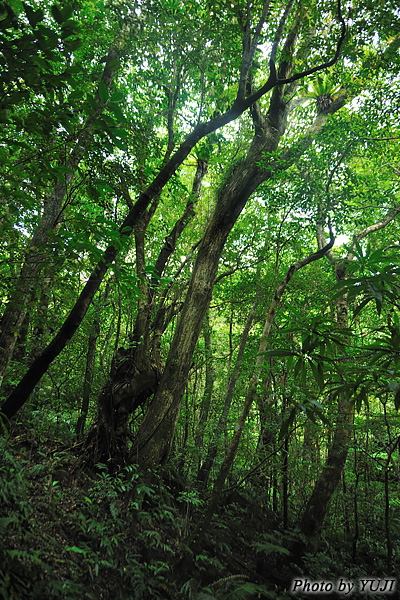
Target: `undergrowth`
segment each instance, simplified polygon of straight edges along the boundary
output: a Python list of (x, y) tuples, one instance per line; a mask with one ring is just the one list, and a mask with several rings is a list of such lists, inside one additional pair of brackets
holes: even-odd
[[(99, 464), (91, 475), (78, 471), (72, 448), (68, 450), (56, 443), (45, 446), (24, 441), (23, 436), (17, 436), (12, 443), (3, 438), (0, 443), (0, 598), (7, 600), (169, 600), (244, 600), (249, 599), (284, 600), (291, 597), (288, 591), (293, 577), (325, 578), (336, 579), (341, 568), (350, 578), (365, 574), (372, 558), (365, 555), (363, 564), (349, 566), (349, 546), (326, 543), (320, 552), (306, 555), (299, 566), (288, 552), (297, 534), (282, 530), (280, 519), (265, 507), (257, 494), (241, 489), (227, 496), (213, 520), (200, 552), (191, 558), (192, 571), (184, 578), (177, 568), (181, 556), (190, 555), (190, 537), (208, 498), (197, 490), (195, 482), (185, 482), (173, 471), (140, 473), (134, 464), (111, 474), (106, 465)], [(380, 560), (384, 572), (384, 548), (380, 548), (382, 560), (375, 546), (374, 561)], [(363, 558), (366, 544), (359, 542), (359, 553)]]

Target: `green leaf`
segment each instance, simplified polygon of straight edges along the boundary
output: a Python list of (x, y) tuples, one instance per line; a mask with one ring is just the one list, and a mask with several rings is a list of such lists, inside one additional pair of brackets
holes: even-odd
[(125, 143), (117, 138), (114, 138), (113, 136), (113, 142), (116, 147), (122, 151), (125, 152), (127, 151), (127, 147)]
[(304, 368), (304, 362), (302, 357), (300, 357), (297, 362), (295, 366), (294, 373), (296, 379)]
[(58, 5), (52, 5), (51, 7), (51, 11), (52, 15), (56, 22), (60, 25), (64, 22), (63, 14)]
[(269, 554), (276, 553), (282, 554), (288, 556), (290, 555), (290, 551), (282, 546), (269, 542), (256, 542), (251, 545), (256, 549), (257, 552), (261, 552), (268, 557)]
[(77, 39), (69, 40), (65, 43), (65, 47), (68, 51), (72, 52), (76, 50), (81, 47), (82, 43), (82, 40), (79, 38), (75, 38)]
[(363, 250), (360, 243), (359, 242), (355, 236), (354, 239), (354, 243), (357, 250), (358, 255), (361, 259), (362, 258), (364, 257)]
[(353, 314), (354, 318), (357, 317), (357, 316), (362, 310), (371, 300), (371, 298), (367, 297), (360, 302), (354, 310)]
[(86, 551), (75, 546), (69, 547), (69, 546), (64, 549), (67, 551), (71, 551), (76, 553), (83, 554), (85, 557), (86, 555)]
[(36, 26), (39, 22), (43, 20), (44, 14), (43, 10), (41, 9), (36, 10), (38, 11), (33, 10), (28, 4), (24, 3), (23, 2), (24, 10), (29, 22), (33, 28), (36, 28)]
[(123, 93), (119, 91), (116, 91), (111, 95), (110, 100), (113, 102), (119, 103), (120, 102), (124, 99), (124, 97)]
[(265, 356), (268, 357), (279, 357), (298, 356), (298, 353), (288, 350), (278, 349), (276, 350), (269, 350), (265, 352)]
[(396, 410), (398, 410), (400, 406), (400, 388), (399, 388), (395, 395), (394, 399), (394, 403)]
[(283, 422), (280, 429), (278, 438), (280, 442), (286, 435), (288, 435), (289, 430), (294, 421), (296, 413), (296, 408), (293, 408), (290, 413), (288, 418), (285, 420)]
[(72, 21), (69, 21), (61, 26), (61, 37), (62, 39), (66, 39), (71, 36), (80, 33), (81, 29), (76, 23)]
[(4, 518), (0, 518), (0, 537), (2, 537), (5, 533), (7, 528), (10, 523), (14, 522), (15, 519), (10, 517), (2, 517)]
[(105, 104), (107, 101), (109, 97), (109, 92), (107, 87), (103, 80), (101, 80), (99, 84), (98, 91), (101, 102)]
[(71, 5), (67, 5), (63, 7), (61, 11), (63, 22), (65, 22), (69, 20), (73, 15), (73, 8)]
[(109, 103), (109, 108), (113, 113), (119, 122), (124, 123), (126, 123), (127, 120), (118, 104), (114, 103)]
[(321, 362), (313, 363), (315, 362), (310, 362), (310, 364), (314, 377), (315, 380), (319, 388), (322, 390), (324, 386), (324, 376), (322, 364)]

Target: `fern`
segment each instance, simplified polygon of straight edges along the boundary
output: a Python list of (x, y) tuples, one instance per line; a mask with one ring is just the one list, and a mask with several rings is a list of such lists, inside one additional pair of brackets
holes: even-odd
[(262, 552), (266, 556), (275, 553), (282, 554), (287, 556), (290, 555), (290, 551), (288, 549), (276, 544), (269, 542), (256, 542), (251, 545), (256, 549), (257, 552)]
[(0, 537), (3, 537), (7, 528), (10, 523), (14, 522), (14, 518), (2, 517), (4, 518), (0, 518)]
[(229, 596), (226, 596), (226, 600), (242, 600), (246, 600), (253, 597), (255, 593), (256, 594), (263, 591), (265, 597), (265, 591), (259, 585), (249, 582), (245, 582), (238, 587), (233, 590), (230, 590)]
[(245, 575), (241, 574), (237, 574), (229, 576), (220, 579), (214, 582), (211, 586), (212, 588), (220, 586), (222, 584), (230, 582), (239, 579), (247, 579), (249, 578)]
[(265, 587), (248, 581), (240, 583), (236, 587), (236, 580), (240, 578), (243, 579), (248, 577), (241, 575), (234, 575), (214, 583), (213, 585), (219, 584), (221, 582), (225, 582), (225, 589), (220, 591), (217, 596), (217, 600), (247, 600), (251, 598), (254, 598), (255, 594), (261, 594), (265, 598), (275, 599), (275, 595), (267, 592)]

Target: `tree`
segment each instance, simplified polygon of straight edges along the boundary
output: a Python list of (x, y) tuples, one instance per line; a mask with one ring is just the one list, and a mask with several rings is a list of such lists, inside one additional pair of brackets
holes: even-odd
[[(199, 140), (239, 116), (267, 92), (278, 85), (279, 92), (274, 95), (275, 113), (270, 115), (272, 122), (284, 132), (286, 115), (289, 109), (288, 101), (282, 104), (284, 86), (295, 82), (306, 75), (328, 67), (336, 62), (344, 38), (345, 28), (341, 13), (342, 31), (334, 58), (303, 72), (291, 76), (292, 62), (284, 60), (277, 76), (274, 62), (285, 23), (291, 8), (289, 4), (276, 31), (271, 62), (271, 72), (268, 81), (255, 92), (246, 96), (247, 80), (256, 51), (268, 8), (265, 4), (252, 36), (249, 13), (244, 30), (244, 46), (241, 62), (237, 93), (231, 108), (221, 115), (203, 123), (199, 123), (174, 154), (168, 160), (154, 180), (140, 196), (119, 228), (120, 235), (124, 238), (131, 232), (150, 203), (160, 192)], [(217, 233), (220, 241), (213, 262), (206, 270), (211, 269), (208, 279), (215, 273), (218, 263), (218, 259), (229, 232), (248, 198), (260, 183), (272, 175), (266, 166), (258, 168), (252, 162), (263, 152), (275, 152), (280, 138), (275, 135), (267, 140), (272, 130), (263, 124), (261, 115), (256, 110), (254, 117), (257, 123), (257, 132), (247, 158), (241, 166), (248, 182), (247, 187), (242, 185), (242, 176), (232, 174), (232, 185), (225, 185), (225, 200), (220, 196), (213, 223), (208, 229), (210, 237)], [(115, 260), (119, 248), (111, 244), (105, 252), (60, 331), (51, 343), (37, 359), (13, 393), (3, 405), (2, 410), (7, 417), (12, 416), (25, 401), (36, 383), (79, 326), (110, 264)], [(345, 93), (329, 109), (326, 114), (318, 116), (315, 128), (303, 139), (304, 146), (311, 143), (312, 137), (323, 125), (329, 113), (338, 109), (344, 103)], [(300, 24), (297, 16), (283, 49), (283, 53), (292, 51)], [(198, 314), (189, 355), (193, 352), (195, 342), (199, 333), (204, 313), (203, 308)], [(224, 211), (231, 213), (229, 220), (225, 224), (225, 231), (220, 229), (220, 220), (223, 216)], [(295, 158), (289, 153), (282, 158), (287, 167)], [(236, 206), (229, 207), (230, 196), (234, 196)], [(204, 304), (206, 308), (210, 297), (206, 297)], [(142, 441), (138, 438), (138, 447), (142, 447)], [(203, 249), (207, 246), (203, 239)], [(176, 360), (171, 355), (171, 363)], [(211, 281), (208, 287), (211, 292)], [(186, 307), (189, 304), (187, 296)], [(278, 172), (282, 169), (275, 167)]]
[[(313, 543), (318, 542), (328, 505), (339, 482), (346, 461), (352, 433), (352, 425), (354, 417), (354, 400), (345, 395), (338, 393), (337, 418), (333, 439), (324, 469), (317, 481), (300, 523), (301, 530)], [(339, 287), (340, 291), (336, 301), (337, 321), (338, 330), (346, 331), (349, 326), (348, 318), (349, 312), (348, 299), (346, 291)], [(355, 235), (352, 246), (353, 252), (361, 240), (371, 234), (387, 226), (399, 214), (400, 210), (397, 206), (383, 219)], [(336, 279), (340, 287), (347, 277), (347, 266), (354, 258), (354, 254), (350, 251), (343, 260), (339, 260), (331, 251), (330, 260), (334, 263)], [(324, 233), (319, 225), (318, 230), (319, 246), (324, 247)]]
[[(358, 48), (356, 38), (347, 43), (346, 52), (358, 63), (359, 75), (353, 82), (343, 66), (333, 76), (342, 87), (330, 84), (325, 73), (321, 89), (314, 85), (314, 95), (324, 96), (324, 103), (319, 103), (316, 117), (308, 107), (305, 122), (298, 117), (299, 109), (307, 99), (298, 83), (305, 77), (323, 71), (337, 63), (344, 40), (345, 28), (340, 5), (337, 10), (342, 34), (336, 30), (337, 48), (326, 47), (334, 58), (319, 64), (324, 17), (306, 7), (294, 7), (291, 2), (266, 20), (268, 4), (246, 11), (226, 6), (219, 12), (209, 4), (200, 13), (205, 23), (203, 32), (218, 57), (221, 50), (221, 31), (229, 33), (234, 18), (234, 36), (230, 33), (227, 59), (233, 70), (225, 75), (226, 92), (221, 100), (221, 90), (212, 87), (215, 66), (196, 33), (197, 23), (177, 6), (166, 7), (156, 4), (141, 6), (141, 29), (135, 33), (148, 43), (142, 57), (147, 70), (152, 72), (162, 94), (154, 92), (153, 99), (162, 106), (166, 125), (162, 160), (146, 162), (138, 159), (136, 183), (123, 164), (118, 167), (119, 193), (130, 210), (120, 226), (108, 232), (107, 246), (103, 254), (94, 248), (96, 256), (100, 257), (78, 299), (55, 338), (31, 366), (2, 407), (3, 413), (10, 418), (23, 405), (33, 388), (79, 327), (106, 273), (122, 248), (126, 254), (129, 250), (129, 235), (134, 230), (139, 303), (131, 354), (129, 358), (131, 381), (123, 382), (128, 394), (123, 402), (107, 402), (111, 435), (142, 402), (139, 396), (144, 393), (143, 399), (155, 395), (137, 434), (129, 459), (139, 458), (143, 464), (159, 464), (167, 459), (172, 442), (194, 350), (211, 297), (220, 258), (232, 229), (251, 196), (263, 186), (272, 193), (279, 180), (301, 165), (301, 157), (312, 148), (319, 136), (331, 128), (332, 118), (361, 87), (361, 78), (371, 81), (385, 65), (395, 64), (395, 51), (399, 42), (398, 37), (385, 40), (383, 55), (371, 62), (371, 55)], [(158, 357), (158, 371), (152, 373), (151, 356), (165, 328), (155, 319), (157, 333), (149, 340), (150, 315), (157, 297), (156, 281), (163, 273), (166, 262), (174, 253), (176, 243), (190, 217), (191, 201), (175, 222), (155, 262), (151, 284), (146, 283), (144, 252), (146, 233), (158, 211), (161, 191), (170, 193), (183, 163), (197, 144), (197, 160), (206, 163), (214, 146), (222, 141), (213, 133), (242, 115), (249, 107), (254, 131), (244, 142), (245, 149), (224, 176), (216, 196), (215, 206), (200, 241), (196, 240), (192, 247), (198, 252), (183, 304), (174, 304), (180, 317), (163, 367)], [(172, 30), (172, 40), (166, 35), (160, 40), (153, 35), (160, 15), (185, 25)], [(185, 111), (190, 104), (188, 91), (199, 99), (196, 120), (191, 122), (192, 132), (187, 135)], [(257, 48), (265, 39), (270, 39), (272, 51), (269, 61), (270, 76), (266, 84), (261, 80), (268, 59), (257, 54)], [(118, 115), (108, 90), (99, 85), (99, 98)], [(122, 442), (110, 447), (119, 447), (120, 459), (127, 460), (128, 437), (125, 431)], [(131, 199), (130, 185), (133, 190), (144, 188), (135, 204)], [(124, 147), (114, 128), (110, 134), (114, 145)], [(306, 56), (310, 67), (296, 73), (296, 68), (305, 63)], [(150, 122), (154, 132), (160, 127), (156, 117)], [(160, 58), (159, 43), (170, 49)], [(119, 115), (118, 130), (123, 129), (125, 116)], [(161, 292), (160, 318), (165, 309)], [(378, 26), (373, 18), (369, 34)], [(263, 97), (273, 89), (269, 102)], [(144, 84), (138, 76), (136, 80), (139, 86)], [(280, 151), (279, 144), (283, 139), (285, 145)], [(176, 140), (182, 141), (174, 152)], [(109, 447), (102, 455), (111, 455)], [(190, 60), (197, 66), (189, 69)], [(153, 173), (152, 182), (146, 170)], [(209, 27), (205, 21), (212, 16)], [(213, 28), (218, 21), (218, 32)], [(233, 74), (238, 73), (235, 84)]]
[[(47, 143), (57, 128), (65, 125), (65, 114), (58, 121), (55, 115), (61, 111), (59, 96), (66, 88), (69, 92), (75, 83), (73, 68), (69, 64), (73, 51), (80, 47), (81, 40), (77, 38), (78, 24), (72, 19), (73, 11), (71, 5), (61, 9), (54, 5), (50, 11), (53, 24), (52, 30), (44, 26), (45, 10), (40, 8), (35, 11), (27, 4), (24, 10), (29, 23), (21, 25), (22, 36), (9, 31), (13, 24), (18, 28), (18, 18), (8, 6), (15, 19), (5, 19), (4, 27), (6, 48), (3, 55), (8, 68), (3, 76), (4, 95), (3, 99), (4, 111), (9, 111), (14, 127), (23, 127), (40, 149), (40, 142)], [(47, 251), (50, 233), (56, 234), (60, 226), (60, 219), (68, 204), (63, 202), (76, 176), (78, 167), (90, 145), (97, 120), (103, 111), (116, 73), (118, 53), (126, 32), (125, 28), (119, 33), (120, 37), (109, 50), (96, 94), (90, 100), (89, 116), (73, 130), (73, 124), (69, 123), (66, 129), (71, 132), (65, 157), (55, 161), (53, 168), (42, 174), (51, 181), (44, 185), (43, 209), (40, 220), (25, 250), (25, 256), (17, 280), (9, 294), (8, 301), (1, 318), (0, 357), (0, 378), (2, 379), (12, 357), (20, 328), (26, 316), (36, 291), (36, 282), (45, 264), (51, 260)], [(25, 105), (21, 110), (18, 104), (25, 98), (30, 98), (38, 107), (26, 115)], [(5, 192), (11, 200), (9, 184), (15, 183), (15, 167), (11, 166), (11, 175), (5, 177)], [(12, 140), (10, 144), (31, 150), (27, 141)], [(18, 63), (22, 54), (28, 63), (19, 74)], [(72, 111), (73, 96), (63, 107), (64, 111)], [(57, 59), (54, 50), (58, 45), (63, 48)], [(22, 89), (17, 92), (13, 91), (13, 82)], [(45, 140), (38, 140), (38, 134), (42, 137), (46, 125)], [(45, 119), (51, 114), (51, 120), (45, 124)], [(32, 124), (35, 118), (39, 117), (39, 123)], [(49, 123), (53, 129), (52, 133), (48, 129)], [(56, 73), (52, 74), (55, 63)]]
[[(285, 595), (292, 569), (294, 541), (300, 540), (302, 570), (317, 580), (322, 566), (341, 578), (350, 560), (353, 579), (374, 563), (385, 577), (400, 565), (394, 541), (399, 522), (397, 517), (400, 384), (399, 257), (399, 15), (396, 3), (362, 3), (352, 7), (305, 0), (269, 3), (246, 0), (138, 0), (134, 3), (72, 2), (64, 6), (11, 0), (0, 3), (0, 136), (1, 234), (4, 245), (0, 276), (4, 374), (1, 395), (3, 509), (0, 520), (4, 580), (17, 597), (81, 593), (90, 579), (94, 587), (88, 596), (126, 597), (133, 586), (138, 597)], [(50, 504), (61, 523), (46, 520), (46, 543), (57, 529), (47, 563), (29, 560), (36, 548), (44, 549), (40, 514)], [(238, 567), (251, 580), (234, 589)], [(80, 590), (68, 581), (68, 569), (73, 579), (85, 581)], [(51, 585), (53, 568), (60, 585)]]

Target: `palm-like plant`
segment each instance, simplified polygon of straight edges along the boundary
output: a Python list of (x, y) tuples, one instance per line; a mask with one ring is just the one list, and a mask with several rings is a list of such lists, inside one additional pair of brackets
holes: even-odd
[(317, 107), (317, 113), (319, 114), (328, 108), (331, 104), (335, 96), (341, 87), (333, 83), (329, 76), (328, 71), (322, 75), (317, 75), (315, 79), (312, 83), (306, 90), (305, 97), (316, 99)]

